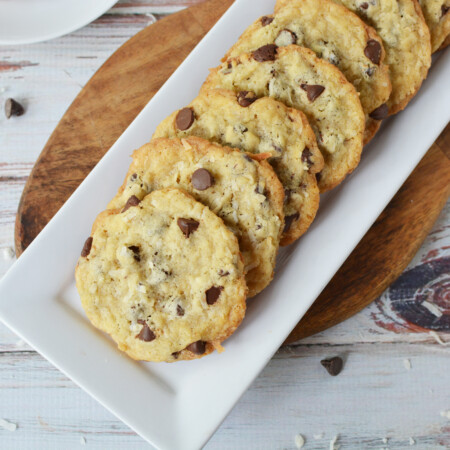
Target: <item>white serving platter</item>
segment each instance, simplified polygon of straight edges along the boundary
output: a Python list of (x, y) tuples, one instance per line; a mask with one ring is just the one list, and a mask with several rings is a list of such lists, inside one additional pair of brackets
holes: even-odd
[(58, 37), (76, 30), (86, 25), (97, 18), (113, 6), (118, 0), (4, 0), (0, 0), (0, 45), (14, 45), (35, 43)]
[(204, 445), (237, 401), (257, 376), (398, 190), (450, 119), (450, 52), (438, 55), (429, 76), (418, 95), (405, 111), (386, 121), (380, 133), (366, 149), (360, 167), (341, 186), (323, 197), (317, 219), (301, 241), (281, 251), (274, 282), (262, 294), (250, 301), (246, 317), (241, 327), (225, 344), (225, 352), (194, 361), (165, 364), (135, 362), (120, 352), (109, 338), (91, 326), (82, 310), (74, 282), (74, 267), (95, 216), (102, 210), (121, 184), (128, 167), (132, 150), (147, 142), (158, 123), (174, 110), (187, 104), (194, 98), (208, 72), (248, 25), (259, 16), (271, 13), (275, 0), (238, 0), (227, 12), (143, 110), (67, 202), (4, 277), (0, 284), (0, 319), (69, 377), (154, 446), (161, 449), (196, 449)]

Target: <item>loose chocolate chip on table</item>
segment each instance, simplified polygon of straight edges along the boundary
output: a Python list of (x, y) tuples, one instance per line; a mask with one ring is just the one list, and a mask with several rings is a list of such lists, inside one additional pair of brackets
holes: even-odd
[(205, 353), (206, 349), (206, 342), (200, 340), (200, 341), (195, 342), (187, 346), (186, 349), (187, 350), (195, 354), (200, 355)]
[(284, 231), (285, 233), (290, 230), (291, 227), (294, 221), (298, 220), (300, 217), (299, 213), (294, 213), (296, 214), (289, 215), (285, 217), (285, 224)]
[(266, 26), (272, 23), (274, 19), (275, 18), (264, 16), (261, 18), (261, 22), (262, 26)]
[(8, 98), (5, 103), (5, 114), (7, 119), (8, 119), (12, 116), (19, 116), (23, 115), (25, 111), (22, 105), (15, 100), (11, 98)]
[(176, 125), (179, 130), (182, 131), (189, 129), (192, 125), (194, 121), (194, 113), (192, 109), (190, 108), (182, 108), (178, 113), (176, 117)]
[(201, 168), (202, 169), (197, 169), (193, 174), (191, 180), (191, 182), (194, 188), (201, 191), (205, 190), (212, 186), (214, 183), (214, 179), (210, 172), (208, 170)]
[(219, 287), (213, 286), (205, 292), (206, 294), (206, 301), (208, 305), (213, 305), (218, 299), (223, 289), (223, 287)]
[(89, 254), (92, 246), (93, 240), (93, 238), (92, 237), (88, 237), (84, 244), (81, 254), (82, 257), (87, 257)]
[(377, 41), (372, 39), (368, 41), (366, 46), (364, 50), (364, 53), (367, 58), (375, 64), (379, 65), (379, 64), (381, 60), (382, 49), (380, 43)]
[(311, 167), (313, 163), (310, 158), (312, 156), (312, 152), (307, 148), (305, 148), (302, 153), (302, 154), (301, 158), (302, 162), (306, 163), (309, 169)]
[(274, 44), (267, 44), (254, 51), (252, 54), (253, 58), (258, 62), (260, 62), (275, 61), (277, 52), (277, 46)]
[(134, 336), (137, 338), (141, 340), (146, 342), (150, 342), (157, 338), (153, 331), (149, 328), (147, 323), (143, 320), (138, 320), (137, 322), (142, 325), (143, 325), (143, 327), (138, 335)]
[(389, 110), (387, 104), (384, 104), (382, 105), (373, 111), (369, 114), (369, 117), (375, 120), (381, 120), (385, 119), (388, 115)]
[(333, 376), (337, 376), (342, 370), (343, 366), (343, 362), (342, 358), (338, 357), (334, 357), (329, 359), (325, 359), (321, 361), (322, 366), (327, 370), (329, 374)]
[(177, 315), (181, 317), (182, 316), (184, 316), (185, 312), (183, 308), (182, 309), (181, 305), (177, 305)]
[(325, 87), (320, 85), (315, 85), (301, 84), (301, 89), (302, 89), (307, 92), (307, 97), (309, 101), (313, 102), (322, 94), (325, 89)]
[(187, 239), (194, 232), (198, 229), (200, 223), (196, 221), (196, 220), (184, 218), (180, 218), (176, 221), (179, 227)]
[(138, 262), (140, 262), (140, 248), (137, 246), (129, 246), (128, 249), (132, 251), (134, 254), (134, 259)]
[(297, 40), (297, 35), (293, 32), (287, 29), (282, 29), (279, 33), (274, 43), (278, 46), (286, 46), (294, 44), (296, 44)]
[(135, 195), (132, 195), (127, 201), (124, 207), (121, 212), (126, 212), (130, 207), (134, 207), (139, 205), (140, 201)]
[(442, 17), (450, 10), (450, 6), (442, 5), (441, 8), (442, 15), (440, 16)]
[(238, 104), (243, 107), (247, 107), (249, 106), (257, 100), (256, 96), (253, 92), (249, 91), (242, 91), (238, 93), (237, 98)]

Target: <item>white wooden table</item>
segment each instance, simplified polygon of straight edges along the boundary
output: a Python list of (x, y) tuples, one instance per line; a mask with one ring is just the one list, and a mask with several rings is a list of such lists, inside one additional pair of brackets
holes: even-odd
[[(371, 306), (345, 323), (279, 351), (234, 409), (208, 444), (207, 449), (294, 449), (294, 435), (301, 433), (306, 440), (305, 449), (329, 449), (331, 439), (338, 435), (336, 447), (355, 449), (409, 448), (426, 449), (450, 448), (450, 346), (440, 344), (424, 329), (402, 318), (402, 308), (413, 303), (410, 291), (404, 291), (403, 302), (396, 299), (400, 290), (393, 288), (395, 296), (389, 291)], [(7, 121), (0, 112), (0, 276), (13, 263), (9, 256), (13, 241), (14, 220), (22, 189), (33, 165), (50, 134), (75, 96), (108, 56), (130, 37), (159, 18), (202, 0), (122, 0), (113, 9), (90, 25), (70, 35), (41, 44), (0, 48), (0, 108), (8, 96), (15, 98), (26, 106), (26, 115)], [(75, 449), (84, 446), (100, 449), (138, 449), (149, 448), (145, 442), (6, 328), (0, 325), (0, 417), (19, 425), (15, 432), (0, 429), (0, 449)], [(423, 290), (432, 306), (426, 325), (435, 326), (439, 320), (438, 335), (444, 341), (450, 341), (450, 203), (448, 203), (433, 231), (410, 266), (409, 278), (424, 277), (422, 268), (438, 264), (447, 269), (447, 274), (434, 277)], [(322, 358), (341, 354), (346, 361), (344, 371), (337, 377), (330, 377), (319, 363)], [(426, 320), (416, 313), (412, 321)]]

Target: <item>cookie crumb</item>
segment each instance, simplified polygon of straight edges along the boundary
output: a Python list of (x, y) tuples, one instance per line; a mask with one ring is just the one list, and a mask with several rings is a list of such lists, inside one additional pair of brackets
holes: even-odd
[(441, 310), (435, 305), (427, 301), (424, 301), (420, 304), (424, 307), (431, 313), (435, 316), (439, 318), (442, 317), (443, 314)]
[(387, 444), (388, 442), (388, 437), (387, 439), (386, 437), (382, 439), (383, 444)]
[(17, 427), (17, 424), (10, 422), (4, 419), (0, 418), (0, 427), (8, 431), (12, 432), (16, 431)]
[(411, 446), (415, 445), (416, 442), (415, 441), (411, 436), (409, 439), (409, 445)]
[(336, 443), (339, 438), (339, 434), (338, 434), (334, 436), (334, 437), (330, 442), (329, 450), (338, 450), (340, 447), (341, 446), (336, 444)]
[(296, 447), (299, 449), (300, 449), (304, 446), (305, 442), (305, 441), (304, 437), (300, 434), (297, 434), (294, 439)]
[(412, 366), (410, 360), (408, 359), (404, 359), (403, 362), (404, 366), (406, 370), (411, 370)]
[(86, 445), (86, 439), (82, 436), (80, 439), (81, 446), (82, 445)]
[(13, 260), (15, 258), (15, 254), (14, 250), (10, 247), (7, 247), (2, 249), (2, 256), (4, 260), (9, 261)]
[(323, 438), (324, 437), (324, 433), (323, 432), (319, 434), (316, 434), (313, 436), (315, 440), (318, 440)]
[(443, 417), (449, 420), (450, 420), (450, 410), (445, 410), (447, 411), (443, 411), (439, 414)]
[(429, 331), (429, 333), (428, 334), (435, 339), (436, 342), (443, 346), (447, 346), (450, 345), (450, 342), (444, 342), (438, 334), (434, 331)]

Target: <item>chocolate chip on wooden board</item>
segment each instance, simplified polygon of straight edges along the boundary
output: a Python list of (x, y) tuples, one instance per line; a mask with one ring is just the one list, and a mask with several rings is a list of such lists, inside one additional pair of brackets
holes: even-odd
[(8, 119), (12, 116), (19, 116), (23, 115), (25, 111), (23, 107), (20, 103), (13, 99), (12, 98), (8, 98), (5, 103), (5, 105), (4, 109), (6, 118)]
[(184, 218), (177, 218), (177, 223), (181, 231), (182, 231), (186, 238), (189, 238), (190, 235), (197, 230), (199, 226), (199, 222), (196, 221), (196, 220)]
[(277, 53), (277, 46), (274, 44), (267, 44), (254, 51), (252, 54), (253, 58), (258, 62), (260, 62), (275, 61)]
[(194, 188), (201, 191), (205, 190), (212, 186), (214, 183), (214, 178), (208, 170), (201, 168), (202, 169), (197, 169), (193, 174), (191, 178), (191, 182)]
[(342, 370), (343, 366), (343, 362), (342, 358), (336, 356), (328, 359), (321, 360), (321, 365), (327, 370), (329, 374), (333, 376), (337, 376)]
[(374, 39), (370, 39), (367, 43), (367, 44), (364, 51), (365, 56), (372, 62), (377, 65), (379, 65), (381, 60), (382, 49), (380, 43)]
[(310, 102), (314, 102), (324, 91), (326, 87), (319, 85), (309, 85), (305, 83), (304, 83), (299, 87), (307, 93), (307, 97)]
[(177, 128), (181, 131), (185, 131), (191, 127), (194, 121), (195, 117), (193, 110), (190, 108), (182, 108), (178, 113), (176, 117), (176, 124)]

